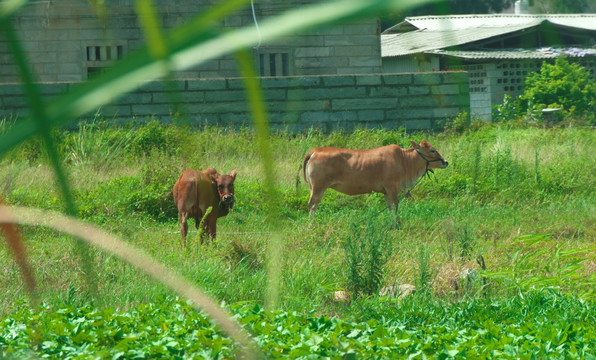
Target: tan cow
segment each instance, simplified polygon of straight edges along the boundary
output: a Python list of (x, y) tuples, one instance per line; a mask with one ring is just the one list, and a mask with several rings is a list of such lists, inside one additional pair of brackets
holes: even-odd
[[(206, 235), (216, 238), (216, 222), (219, 217), (226, 216), (234, 204), (234, 181), (236, 177), (236, 170), (234, 170), (228, 175), (220, 175), (214, 168), (210, 168), (203, 171), (194, 170), (194, 169), (185, 170), (180, 176), (174, 186), (173, 191), (174, 200), (179, 213), (179, 217), (181, 225), (181, 231), (184, 249), (186, 246), (186, 237), (188, 230), (187, 218), (194, 218), (197, 230), (201, 220), (209, 207), (212, 207), (212, 211), (206, 218), (203, 225)], [(202, 237), (200, 241), (202, 244)]]
[(310, 213), (315, 212), (327, 188), (331, 188), (348, 195), (354, 195), (375, 192), (384, 194), (388, 209), (395, 207), (396, 215), (399, 201), (398, 196), (400, 191), (415, 184), (417, 179), (436, 168), (446, 168), (448, 164), (429, 142), (424, 140), (419, 144), (411, 140), (412, 148), (404, 149), (395, 144), (367, 150), (356, 150), (326, 147), (316, 148), (312, 150), (305, 156), (303, 164), (303, 175), (310, 188), (310, 197), (308, 205)]

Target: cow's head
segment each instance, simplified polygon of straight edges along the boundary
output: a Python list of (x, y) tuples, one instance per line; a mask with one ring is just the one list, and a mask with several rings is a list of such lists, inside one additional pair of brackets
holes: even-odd
[(414, 141), (410, 141), (412, 145), (417, 152), (427, 163), (427, 169), (444, 168), (448, 167), (448, 163), (430, 143), (424, 140), (419, 144)]
[(232, 171), (229, 175), (225, 174), (221, 175), (218, 173), (211, 174), (211, 177), (215, 185), (219, 195), (220, 203), (227, 206), (231, 208), (234, 203), (234, 182), (237, 174), (236, 170), (232, 170)]

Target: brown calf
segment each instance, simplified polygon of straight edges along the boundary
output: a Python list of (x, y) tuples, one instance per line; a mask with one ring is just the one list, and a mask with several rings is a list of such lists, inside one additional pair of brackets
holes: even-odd
[[(186, 247), (186, 237), (188, 230), (187, 218), (194, 218), (197, 230), (201, 220), (209, 207), (212, 207), (212, 211), (206, 218), (203, 225), (206, 235), (216, 238), (216, 222), (219, 217), (226, 216), (234, 204), (234, 182), (236, 175), (236, 170), (233, 170), (230, 175), (220, 175), (214, 168), (210, 168), (203, 171), (194, 170), (194, 169), (185, 170), (180, 176), (174, 186), (173, 191), (174, 200), (179, 213), (183, 246)], [(202, 237), (200, 241), (202, 244)]]
[(408, 149), (403, 149), (396, 144), (368, 150), (355, 150), (325, 147), (313, 149), (305, 156), (303, 166), (303, 175), (310, 188), (309, 211), (314, 214), (326, 189), (331, 188), (348, 195), (364, 194), (374, 192), (384, 193), (388, 209), (394, 207), (397, 214), (399, 200), (398, 195), (400, 191), (415, 184), (417, 179), (436, 168), (446, 168), (448, 164), (429, 142), (424, 140), (419, 144), (411, 140), (413, 147)]

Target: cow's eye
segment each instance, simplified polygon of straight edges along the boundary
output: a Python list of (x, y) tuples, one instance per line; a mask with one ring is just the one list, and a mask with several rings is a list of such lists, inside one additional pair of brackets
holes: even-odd
[(434, 154), (436, 151), (434, 149), (430, 149), (430, 152)]

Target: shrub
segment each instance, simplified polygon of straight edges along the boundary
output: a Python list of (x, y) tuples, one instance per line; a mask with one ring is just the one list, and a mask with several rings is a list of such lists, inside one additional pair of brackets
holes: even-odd
[(563, 58), (558, 58), (554, 64), (543, 63), (540, 72), (531, 73), (526, 79), (524, 93), (514, 100), (510, 95), (505, 95), (502, 104), (493, 106), (492, 119), (496, 122), (510, 122), (519, 124), (541, 123), (541, 111), (546, 108), (562, 108), (565, 115), (578, 119), (585, 119), (590, 124), (595, 122), (594, 110), (596, 106), (596, 84), (586, 69), (578, 64), (569, 62)]
[(137, 128), (135, 132), (135, 136), (132, 138), (130, 146), (134, 153), (140, 155), (145, 155), (149, 154), (153, 151), (163, 152), (169, 154), (176, 154), (180, 151), (180, 147), (184, 144), (184, 135), (188, 130), (184, 127), (163, 124), (159, 121), (154, 119)]
[(533, 103), (536, 107), (544, 108), (563, 108), (566, 114), (577, 116), (589, 116), (594, 119), (593, 112), (596, 105), (596, 84), (586, 69), (580, 65), (575, 63), (570, 63), (563, 58), (558, 58), (553, 65), (544, 62), (539, 73), (532, 73), (526, 78), (525, 85), (525, 91), (520, 97), (520, 104), (522, 112), (531, 109)]
[(469, 113), (466, 111), (459, 113), (455, 118), (451, 118), (446, 120), (443, 131), (446, 133), (454, 133), (461, 134), (469, 128), (471, 123), (471, 119)]
[(506, 94), (505, 93), (502, 104), (497, 105), (493, 105), (492, 118), (494, 122), (501, 122), (513, 120), (519, 117), (520, 112), (519, 105), (510, 95)]

